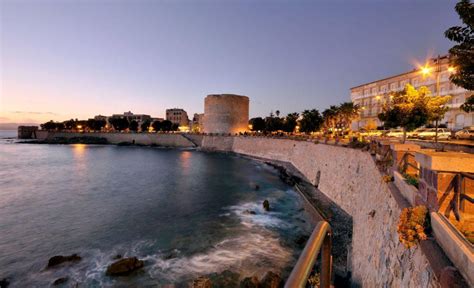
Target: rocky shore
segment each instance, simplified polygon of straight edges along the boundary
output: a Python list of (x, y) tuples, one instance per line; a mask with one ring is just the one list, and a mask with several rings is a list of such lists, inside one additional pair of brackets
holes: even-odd
[[(335, 284), (345, 287), (350, 285), (350, 281), (351, 273), (348, 268), (352, 239), (352, 217), (312, 184), (292, 164), (281, 161), (270, 160), (262, 158), (245, 156), (242, 157), (262, 162), (273, 167), (278, 171), (280, 179), (289, 185), (294, 187), (304, 200), (306, 204), (306, 209), (312, 217), (314, 224), (321, 220), (325, 220), (329, 222), (333, 231), (332, 245), (333, 263), (333, 269), (335, 276)], [(305, 245), (307, 240), (300, 237), (297, 241)]]

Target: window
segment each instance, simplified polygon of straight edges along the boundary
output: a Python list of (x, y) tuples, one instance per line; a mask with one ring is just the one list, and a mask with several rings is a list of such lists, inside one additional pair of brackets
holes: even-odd
[(390, 89), (393, 91), (394, 89), (395, 91), (397, 87), (397, 83), (391, 83), (390, 85)]
[(381, 86), (381, 91), (382, 93), (386, 93), (387, 91), (387, 85), (383, 85), (385, 86)]
[(441, 80), (445, 81), (448, 80), (448, 73), (444, 72), (443, 71), (440, 75)]
[(373, 88), (372, 89), (372, 94), (376, 94), (377, 92), (377, 88), (375, 87)]
[(402, 80), (400, 84), (401, 88), (403, 88), (408, 84), (408, 80), (403, 80), (403, 82)]
[(370, 91), (371, 90), (366, 89), (368, 90), (364, 90), (364, 95), (367, 95), (365, 96), (369, 95)]
[(419, 79), (418, 78), (414, 78), (412, 81), (413, 86), (418, 86), (419, 84)]

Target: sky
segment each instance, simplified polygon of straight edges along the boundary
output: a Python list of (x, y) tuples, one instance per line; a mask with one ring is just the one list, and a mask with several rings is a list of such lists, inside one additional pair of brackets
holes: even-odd
[(107, 115), (128, 111), (160, 117), (165, 116), (165, 109), (177, 107), (185, 109), (190, 116), (204, 111), (204, 97), (209, 94), (230, 93), (250, 96), (250, 116), (265, 116), (278, 109), (284, 114), (315, 108), (322, 111), (330, 105), (350, 101), (349, 91), (351, 87), (410, 70), (429, 57), (447, 53), (452, 44), (444, 36), (444, 31), (452, 26), (461, 24), (454, 8), (456, 1), (446, 0), (345, 0), (284, 1), (256, 0), (237, 1), (223, 0), (218, 1), (84, 0), (78, 1), (0, 0), (0, 123), (17, 122), (41, 122), (74, 118), (86, 119), (98, 114)]

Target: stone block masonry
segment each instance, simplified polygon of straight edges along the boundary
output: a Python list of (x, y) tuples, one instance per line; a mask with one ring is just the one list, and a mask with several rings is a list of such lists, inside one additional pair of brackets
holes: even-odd
[(55, 138), (89, 137), (106, 138), (109, 144), (129, 143), (133, 143), (139, 145), (154, 145), (166, 147), (174, 147), (191, 148), (196, 146), (192, 141), (184, 137), (179, 133), (162, 134), (160, 133), (80, 133), (58, 132), (38, 131), (37, 136), (37, 140), (51, 140)]
[[(351, 254), (348, 265), (352, 273), (352, 282), (363, 287), (439, 287), (438, 281), (426, 257), (419, 247), (406, 250), (398, 240), (397, 227), (399, 217), (401, 210), (388, 188), (369, 153), (352, 149), (300, 141), (254, 137), (227, 137), (226, 141), (213, 139), (212, 141), (203, 140), (203, 149), (231, 151), (244, 155), (288, 162), (292, 164), (312, 183), (322, 192), (353, 217), (353, 233)], [(374, 215), (370, 217), (371, 211), (375, 211)]]

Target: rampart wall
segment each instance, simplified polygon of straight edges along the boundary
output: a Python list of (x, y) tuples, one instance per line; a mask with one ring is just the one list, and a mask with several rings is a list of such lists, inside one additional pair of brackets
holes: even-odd
[(397, 224), (401, 210), (388, 188), (369, 153), (359, 150), (321, 144), (316, 144), (309, 142), (259, 137), (222, 137), (208, 141), (205, 136), (202, 149), (230, 151), (245, 155), (274, 160), (290, 162), (312, 183), (344, 210), (353, 217), (353, 234), (351, 252), (348, 265), (351, 271), (353, 283), (366, 287), (437, 287), (439, 284), (427, 259), (419, 247), (408, 250), (398, 241)]

